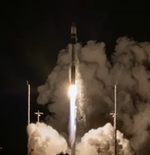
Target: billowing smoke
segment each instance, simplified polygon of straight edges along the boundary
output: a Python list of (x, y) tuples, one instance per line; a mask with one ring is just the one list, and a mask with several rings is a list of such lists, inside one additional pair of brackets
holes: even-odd
[[(32, 155), (56, 155), (62, 152), (65, 153), (70, 153), (71, 152), (69, 148), (67, 148), (67, 143), (63, 137), (55, 130), (50, 126), (48, 126), (42, 123), (37, 123), (35, 124), (30, 124), (28, 127), (28, 131), (29, 141), (28, 145), (29, 151)], [(110, 123), (107, 123), (105, 126), (97, 129), (93, 129), (91, 130), (82, 137), (81, 142), (77, 143), (76, 146), (76, 155), (85, 155), (83, 154), (90, 155), (95, 155), (99, 154), (108, 155), (113, 155), (114, 153), (114, 129)], [(130, 145), (128, 140), (123, 137), (123, 134), (118, 131), (117, 132), (117, 136), (118, 140), (117, 145), (117, 154), (124, 155), (135, 155), (133, 150)]]
[[(80, 138), (84, 133), (93, 128), (97, 128), (104, 125), (108, 122), (113, 120), (110, 114), (113, 110), (114, 97), (113, 94), (113, 87), (116, 81), (118, 81), (117, 94), (117, 126), (119, 130), (123, 132), (125, 136), (129, 139), (132, 146), (138, 153), (142, 154), (144, 147), (149, 139), (150, 122), (149, 118), (150, 114), (150, 94), (149, 96), (150, 88), (150, 42), (143, 42), (139, 43), (126, 37), (122, 37), (117, 40), (117, 43), (110, 63), (107, 57), (104, 43), (98, 43), (94, 41), (88, 41), (86, 46), (76, 45), (80, 47), (80, 52), (78, 52), (78, 57), (79, 61), (78, 70), (79, 73), (78, 80), (80, 84), (82, 98), (79, 103), (80, 111), (84, 112), (82, 117), (81, 112), (77, 119), (78, 123), (78, 130), (82, 129), (84, 125), (86, 130), (78, 131)], [(39, 104), (47, 104), (48, 108), (52, 115), (47, 116), (47, 120), (56, 130), (63, 132), (68, 132), (69, 103), (67, 94), (68, 88), (68, 75), (69, 61), (68, 47), (59, 53), (56, 67), (52, 71), (44, 85), (38, 87), (39, 95), (37, 100)], [(84, 121), (86, 118), (86, 127)]]
[[(106, 155), (113, 155), (114, 153), (114, 147), (115, 149), (114, 143), (114, 130), (113, 126), (109, 123), (108, 123), (103, 127), (101, 127), (97, 129), (92, 129), (82, 137), (81, 142), (77, 144), (76, 151), (77, 155), (95, 155), (99, 154)], [(124, 138), (123, 134), (118, 131), (117, 132), (117, 154), (122, 155), (135, 155), (135, 151), (132, 149), (128, 140)]]
[(34, 124), (30, 124), (27, 129), (28, 133), (28, 148), (31, 155), (56, 155), (58, 153), (62, 152), (66, 152), (67, 150), (67, 143), (65, 139), (55, 130), (50, 126), (45, 125), (47, 124), (41, 123), (38, 123)]

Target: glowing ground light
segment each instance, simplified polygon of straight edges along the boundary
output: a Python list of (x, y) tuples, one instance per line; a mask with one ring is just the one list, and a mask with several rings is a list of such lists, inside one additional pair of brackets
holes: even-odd
[(75, 143), (76, 131), (76, 102), (77, 90), (77, 86), (75, 85), (71, 85), (69, 88), (69, 92), (68, 92), (70, 100), (70, 111), (69, 126), (69, 133), (70, 131), (69, 136), (69, 142), (71, 147), (73, 147), (74, 143)]

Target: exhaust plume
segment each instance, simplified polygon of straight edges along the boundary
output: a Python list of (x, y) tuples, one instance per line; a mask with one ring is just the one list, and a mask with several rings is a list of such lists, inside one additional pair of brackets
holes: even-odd
[[(79, 75), (77, 80), (78, 80), (80, 91), (78, 98), (77, 108), (80, 108), (80, 116), (77, 111), (77, 130), (79, 140), (84, 134), (86, 132), (93, 128), (97, 128), (111, 121), (112, 123), (112, 118), (109, 114), (113, 111), (113, 105), (114, 101), (113, 92), (113, 87), (117, 79), (118, 82), (117, 95), (117, 128), (129, 139), (132, 146), (140, 155), (147, 155), (141, 153), (145, 151), (145, 145), (148, 145), (149, 133), (150, 120), (148, 119), (150, 115), (150, 94), (149, 96), (150, 88), (150, 42), (142, 42), (140, 43), (126, 37), (121, 37), (116, 42), (116, 46), (112, 55), (111, 63), (108, 61), (104, 43), (98, 43), (94, 41), (89, 41), (85, 46), (77, 45), (79, 47), (78, 56), (79, 61), (78, 68)], [(38, 87), (39, 96), (37, 100), (38, 104), (47, 104), (49, 111), (55, 113), (55, 117), (47, 116), (48, 121), (56, 130), (68, 133), (69, 100), (67, 96), (68, 82), (68, 77), (69, 59), (68, 48), (67, 48), (59, 52), (56, 68), (55, 66), (44, 85)], [(150, 149), (146, 146), (147, 152)], [(84, 127), (84, 130), (81, 128)]]
[[(61, 152), (66, 153), (71, 153), (71, 149), (67, 148), (67, 144), (64, 138), (55, 130), (52, 127), (42, 123), (35, 123), (37, 124), (32, 124), (28, 125), (28, 132), (29, 140), (28, 147), (31, 154), (32, 155), (55, 155), (61, 153)], [(85, 155), (83, 154), (90, 155), (96, 155), (99, 153), (98, 152), (104, 155), (113, 155), (114, 153), (114, 129), (110, 123), (108, 123), (103, 127), (101, 127), (97, 129), (93, 129), (91, 130), (82, 137), (81, 142), (77, 143), (76, 148), (76, 155)], [(128, 140), (124, 138), (123, 134), (118, 131), (117, 132), (117, 150), (118, 154), (123, 155), (135, 155), (134, 151), (131, 147)]]

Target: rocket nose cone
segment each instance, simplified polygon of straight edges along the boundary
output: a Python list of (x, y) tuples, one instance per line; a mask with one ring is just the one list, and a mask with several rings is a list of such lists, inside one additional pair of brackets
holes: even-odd
[(76, 36), (76, 26), (72, 26), (71, 29), (71, 34), (75, 34)]

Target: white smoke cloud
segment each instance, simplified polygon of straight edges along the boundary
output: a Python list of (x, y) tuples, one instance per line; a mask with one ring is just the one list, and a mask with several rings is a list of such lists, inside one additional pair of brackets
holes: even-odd
[[(137, 152), (140, 152), (146, 143), (147, 139), (150, 138), (148, 128), (150, 122), (148, 119), (150, 115), (150, 94), (149, 96), (150, 88), (150, 42), (145, 42), (139, 43), (126, 37), (122, 37), (117, 40), (115, 51), (112, 56), (112, 63), (109, 62), (106, 55), (104, 43), (97, 43), (94, 41), (90, 41), (84, 46), (77, 45), (79, 47), (78, 57), (79, 61), (78, 66), (78, 80), (81, 96), (80, 95), (78, 105), (80, 113), (78, 115), (78, 130), (81, 130), (85, 119), (86, 121), (85, 130), (79, 131), (81, 137), (86, 131), (92, 128), (97, 128), (112, 120), (109, 113), (113, 111), (113, 87), (117, 79), (118, 82), (117, 93), (117, 110), (118, 128), (129, 138), (133, 148), (135, 148)], [(37, 100), (38, 104), (48, 104), (48, 108), (51, 112), (55, 112), (55, 119), (49, 117), (50, 124), (59, 131), (67, 132), (68, 128), (67, 125), (68, 121), (69, 103), (67, 95), (68, 87), (68, 78), (69, 58), (68, 49), (60, 51), (56, 66), (48, 77), (46, 84), (38, 87), (39, 96)]]
[[(98, 153), (98, 152), (104, 155), (113, 155), (114, 153), (114, 129), (110, 123), (108, 123), (103, 127), (101, 127), (97, 129), (93, 129), (91, 130), (82, 137), (81, 142), (77, 145), (76, 152), (77, 150), (77, 155), (84, 155), (82, 154), (91, 155), (97, 155)], [(117, 131), (117, 154), (124, 155), (134, 155), (135, 152), (134, 151), (131, 147), (128, 140), (124, 138), (123, 134), (121, 132)]]
[(30, 124), (27, 129), (28, 133), (28, 144), (29, 152), (33, 155), (56, 155), (58, 153), (62, 152), (66, 152), (67, 150), (67, 143), (65, 139), (55, 130), (50, 126), (45, 125), (47, 124), (41, 123), (37, 123), (35, 124)]
[[(47, 124), (41, 123), (38, 123), (34, 124), (30, 124), (27, 129), (28, 129), (28, 135), (29, 139), (28, 146), (31, 155), (55, 155), (60, 153), (61, 152), (66, 153), (70, 153), (71, 152), (67, 145), (67, 143), (63, 137), (55, 130), (50, 126), (45, 125)], [(93, 129), (91, 130), (82, 137), (81, 142), (77, 143), (76, 146), (76, 155), (84, 155), (82, 154), (91, 155), (97, 155), (97, 151), (99, 150), (103, 155), (112, 155), (114, 152), (114, 129), (110, 123), (107, 123), (105, 126), (97, 129)], [(134, 152), (131, 147), (128, 140), (124, 138), (123, 134), (118, 131), (117, 132), (117, 152), (121, 154), (122, 155), (134, 155)]]

